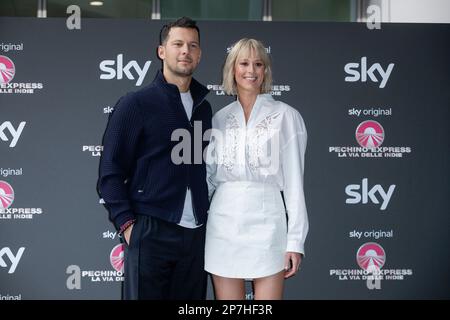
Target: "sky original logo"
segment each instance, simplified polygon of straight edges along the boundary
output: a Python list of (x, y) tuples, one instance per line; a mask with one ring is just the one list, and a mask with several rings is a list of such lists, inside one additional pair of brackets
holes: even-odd
[(355, 117), (366, 116), (377, 117), (388, 116), (386, 117), (392, 116), (392, 108), (390, 107), (371, 107), (367, 108), (355, 107), (350, 108), (352, 109), (348, 109), (348, 115), (351, 116), (357, 116)]
[(23, 51), (24, 47), (23, 43), (2, 43), (4, 42), (0, 43), (0, 51), (2, 51), (6, 53), (10, 51)]
[(113, 113), (114, 109), (114, 107), (108, 106), (103, 108), (103, 112), (104, 114), (108, 114), (108, 115)]
[(1, 168), (0, 166), (0, 176), (4, 177), (2, 178), (6, 178), (9, 176), (22, 176), (23, 174), (23, 168)]
[(380, 79), (379, 88), (384, 88), (388, 81), (395, 64), (391, 63), (387, 66), (386, 70), (378, 63), (372, 64), (368, 69), (367, 64), (367, 57), (361, 57), (361, 63), (357, 63), (353, 62), (345, 65), (344, 69), (347, 75), (345, 78), (345, 82), (355, 82), (359, 81), (363, 82), (367, 82), (368, 78), (373, 82), (378, 83)]
[(146, 61), (142, 69), (139, 65), (137, 61), (133, 60), (129, 61), (124, 67), (123, 54), (118, 54), (116, 60), (104, 60), (100, 62), (99, 66), (100, 70), (104, 72), (100, 75), (100, 79), (105, 80), (117, 79), (120, 80), (122, 79), (124, 75), (130, 80), (134, 80), (135, 78), (132, 71), (137, 74), (138, 77), (135, 85), (140, 86), (143, 82), (144, 79), (151, 64), (151, 61)]
[(113, 231), (108, 230), (102, 233), (102, 238), (105, 239), (110, 239), (114, 240), (116, 238), (117, 234), (117, 232), (113, 232)]
[(0, 301), (5, 300), (22, 300), (22, 294), (13, 295), (9, 294), (3, 295), (5, 294), (0, 294)]
[(380, 239), (385, 238), (385, 239), (394, 237), (394, 230), (392, 229), (390, 230), (371, 230), (363, 231), (353, 230), (349, 232), (349, 237), (358, 239), (365, 238), (372, 238), (376, 240)]
[[(270, 55), (272, 50), (271, 51), (271, 47), (270, 45), (267, 47), (265, 47), (266, 53)], [(227, 54), (232, 50), (233, 46), (228, 47), (226, 48), (226, 52)]]

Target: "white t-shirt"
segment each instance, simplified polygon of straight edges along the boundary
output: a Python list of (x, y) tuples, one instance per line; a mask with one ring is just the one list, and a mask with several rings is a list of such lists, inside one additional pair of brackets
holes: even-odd
[[(196, 224), (193, 209), (192, 203), (191, 192), (188, 188), (186, 195), (183, 213), (179, 225), (183, 227), (190, 228), (196, 228), (201, 226)], [(189, 120), (192, 117), (193, 101), (190, 91), (186, 92), (180, 92), (182, 102), (186, 112)]]

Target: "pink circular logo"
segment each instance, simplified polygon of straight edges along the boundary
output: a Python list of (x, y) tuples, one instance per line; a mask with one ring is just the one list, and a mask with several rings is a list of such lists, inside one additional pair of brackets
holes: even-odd
[(0, 209), (5, 209), (9, 208), (12, 204), (14, 200), (14, 191), (11, 185), (8, 183), (4, 181), (0, 181)]
[(380, 146), (384, 140), (384, 130), (380, 123), (376, 121), (371, 120), (367, 120), (359, 124), (356, 130), (356, 139), (360, 146), (367, 148), (372, 148)]
[(118, 244), (111, 250), (110, 257), (110, 262), (112, 266), (115, 270), (119, 272), (123, 272), (124, 266), (124, 244)]
[(15, 68), (14, 64), (12, 60), (5, 56), (0, 55), (0, 84), (4, 84), (8, 83), (14, 78), (15, 72)]
[(385, 251), (379, 244), (372, 242), (363, 244), (358, 250), (357, 253), (357, 262), (360, 267), (365, 270), (368, 271), (375, 269), (379, 270), (383, 267), (386, 259)]

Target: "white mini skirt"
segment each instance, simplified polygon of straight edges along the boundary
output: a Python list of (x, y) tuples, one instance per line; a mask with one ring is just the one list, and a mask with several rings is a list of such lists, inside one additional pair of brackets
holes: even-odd
[(262, 183), (243, 181), (222, 183), (215, 191), (209, 210), (206, 233), (205, 256), (205, 270), (213, 274), (223, 277), (249, 279), (264, 277), (280, 272), (284, 269), (284, 260), (286, 251), (287, 229), (286, 212), (279, 188), (275, 185)]

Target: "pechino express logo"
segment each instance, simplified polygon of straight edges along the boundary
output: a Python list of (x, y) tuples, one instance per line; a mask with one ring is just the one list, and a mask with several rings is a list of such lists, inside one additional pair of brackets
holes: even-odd
[(0, 55), (0, 84), (6, 84), (10, 82), (14, 77), (15, 73), (15, 66), (12, 60), (5, 56)]
[(12, 60), (6, 56), (0, 55), (0, 94), (34, 94), (36, 90), (43, 89), (43, 83), (24, 83), (12, 82), (16, 74), (16, 66)]
[(355, 136), (357, 141), (361, 147), (368, 148), (374, 148), (379, 146), (383, 143), (384, 139), (384, 130), (380, 123), (376, 121), (371, 120), (367, 120), (359, 124), (356, 130)]
[(11, 207), (15, 199), (15, 193), (13, 187), (8, 182), (0, 180), (0, 220), (26, 220), (33, 219), (34, 216), (42, 214), (43, 212), (42, 208), (21, 208)]
[(68, 274), (66, 282), (66, 286), (68, 290), (82, 289), (82, 279), (89, 279), (90, 282), (97, 283), (111, 283), (122, 282), (124, 279), (123, 275), (124, 269), (124, 252), (125, 246), (122, 244), (118, 244), (112, 248), (109, 254), (109, 258), (110, 266), (115, 270), (100, 270), (96, 269), (86, 270), (82, 270), (79, 265), (69, 265), (66, 270), (66, 274)]
[(371, 120), (367, 120), (360, 123), (357, 127), (355, 133), (355, 139), (359, 146), (329, 146), (329, 153), (335, 154), (340, 158), (402, 158), (407, 154), (411, 153), (411, 147), (407, 147), (401, 146), (402, 147), (387, 146), (383, 145), (386, 136), (384, 127), (377, 121)]
[(384, 249), (380, 244), (373, 242), (367, 242), (360, 246), (356, 253), (356, 262), (360, 269), (329, 269), (329, 276), (333, 277), (340, 281), (358, 280), (362, 280), (366, 282), (366, 285), (369, 290), (378, 289), (382, 289), (381, 281), (388, 280), (393, 280), (400, 281), (405, 280), (407, 276), (411, 276), (413, 273), (412, 269), (403, 268), (393, 269), (384, 269), (386, 262), (386, 253)]

